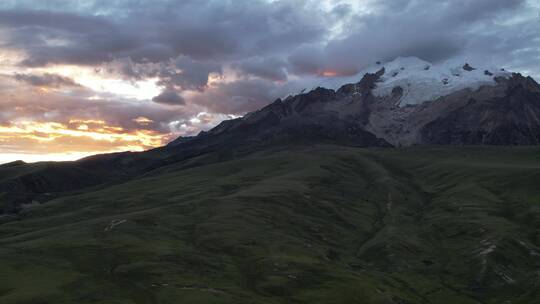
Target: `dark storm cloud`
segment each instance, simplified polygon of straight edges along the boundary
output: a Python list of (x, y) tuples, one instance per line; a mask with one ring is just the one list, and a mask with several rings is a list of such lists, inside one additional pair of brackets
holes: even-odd
[(0, 27), (9, 30), (7, 40), (2, 47), (23, 50), (27, 56), (20, 65), (33, 67), (42, 66), (52, 63), (61, 63), (91, 65), (109, 61), (113, 58), (113, 54), (125, 52), (137, 47), (138, 42), (136, 33), (132, 33), (128, 30), (102, 17), (88, 16), (58, 12), (21, 10), (17, 11), (0, 11)]
[(270, 80), (277, 81), (287, 81), (287, 75), (285, 69), (286, 63), (283, 59), (274, 57), (264, 58), (258, 57), (254, 57), (235, 65), (239, 69), (246, 74)]
[[(168, 89), (189, 90), (200, 90), (207, 86), (209, 73), (222, 73), (223, 66), (235, 62), (243, 62), (238, 67), (240, 71), (259, 77), (282, 81), (286, 79), (283, 59), (284, 55), (299, 44), (322, 41), (327, 32), (326, 17), (314, 4), (307, 1), (279, 1), (272, 3), (260, 0), (239, 0), (235, 1), (168, 1), (134, 2), (130, 1), (108, 2), (98, 1), (86, 6), (93, 10), (106, 13), (84, 15), (85, 11), (67, 12), (44, 10), (40, 1), (34, 4), (42, 10), (31, 10), (30, 0), (25, 8), (16, 7), (9, 10), (0, 11), (0, 28), (7, 29), (9, 34), (2, 47), (23, 51), (27, 57), (19, 63), (27, 67), (40, 67), (52, 64), (67, 64), (95, 66), (116, 61), (125, 61), (118, 71), (128, 78), (139, 79), (158, 76), (158, 84)], [(148, 62), (160, 64), (160, 69), (140, 67)]]
[(56, 88), (65, 87), (79, 87), (80, 85), (70, 78), (59, 75), (47, 73), (41, 75), (27, 74), (16, 74), (13, 76), (15, 80), (24, 82), (28, 84), (33, 86), (44, 87)]
[[(44, 11), (10, 10), (0, 12), (0, 25), (11, 30), (8, 46), (25, 49), (29, 57), (23, 64), (35, 66), (55, 63), (94, 64), (128, 56), (136, 62), (149, 61), (153, 62), (174, 58), (179, 55), (185, 55), (198, 60), (235, 58), (282, 51), (298, 43), (319, 40), (325, 33), (321, 18), (313, 14), (309, 16), (303, 14), (302, 9), (306, 6), (302, 1), (282, 2), (271, 4), (261, 1), (238, 0), (240, 1), (182, 1), (140, 2), (132, 9), (127, 2), (124, 16), (85, 16), (80, 14)], [(54, 38), (62, 39), (64, 43), (54, 44), (47, 43)]]
[(299, 75), (306, 74), (319, 74), (330, 66), (330, 62), (328, 62), (323, 49), (323, 45), (304, 45), (295, 49), (289, 57), (288, 61), (290, 65), (289, 70), (294, 73)]
[(211, 73), (222, 74), (222, 67), (220, 64), (213, 62), (201, 62), (195, 61), (186, 56), (180, 56), (172, 61), (170, 65), (164, 65), (158, 75), (160, 79), (158, 82), (159, 85), (169, 88), (174, 88), (182, 90), (202, 90), (208, 84), (208, 78)]
[(45, 28), (59, 30), (68, 30), (71, 32), (92, 32), (97, 30), (111, 27), (112, 24), (105, 19), (100, 17), (88, 16), (70, 13), (43, 11), (34, 11), (30, 6), (29, 8), (18, 10), (8, 10), (0, 11), (0, 25), (6, 26), (12, 28), (26, 28), (30, 27), (37, 28)]
[[(414, 56), (434, 62), (450, 58), (467, 52), (470, 45), (485, 33), (489, 33), (497, 22), (501, 22), (510, 18), (514, 12), (525, 4), (525, 0), (475, 0), (429, 1), (425, 0), (405, 1), (380, 1), (377, 5), (378, 10), (371, 14), (357, 16), (348, 22), (347, 27), (352, 29), (344, 38), (331, 40), (326, 43), (299, 47), (288, 58), (292, 71), (299, 73), (316, 73), (330, 69), (335, 70), (340, 74), (350, 74), (378, 60), (385, 61), (400, 56)], [(484, 45), (486, 54), (492, 45)], [(476, 32), (482, 28), (489, 28), (484, 31)]]
[(220, 84), (210, 88), (204, 92), (196, 94), (190, 98), (190, 102), (199, 105), (207, 107), (210, 111), (219, 113), (240, 114), (258, 109), (274, 99), (276, 95), (282, 95), (280, 87), (271, 82), (261, 79), (250, 79), (248, 80), (240, 80), (233, 82)]
[(177, 92), (170, 90), (166, 90), (161, 93), (153, 98), (152, 101), (163, 104), (174, 105), (184, 105), (185, 101), (183, 97), (178, 94)]

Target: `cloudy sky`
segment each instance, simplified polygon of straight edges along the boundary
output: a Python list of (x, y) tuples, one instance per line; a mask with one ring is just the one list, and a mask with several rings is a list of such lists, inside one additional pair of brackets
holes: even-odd
[(377, 61), (387, 61), (399, 56), (415, 56), (434, 63), (452, 59), (491, 64), (540, 78), (540, 0), (335, 0), (180, 0), (176, 1), (110, 0), (96, 1), (28, 0), (1, 0), (0, 5), (0, 163), (22, 158), (27, 161), (75, 159), (90, 154), (127, 150), (141, 150), (162, 145), (179, 135), (193, 135), (224, 120), (256, 109), (276, 99), (325, 82), (351, 76)]

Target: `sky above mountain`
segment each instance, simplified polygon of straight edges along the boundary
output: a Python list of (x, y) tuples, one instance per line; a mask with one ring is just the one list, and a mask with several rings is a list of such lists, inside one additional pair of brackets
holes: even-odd
[(415, 56), (434, 63), (452, 60), (497, 66), (536, 77), (540, 77), (540, 3), (536, 0), (388, 0), (344, 1), (298, 0), (280, 1), (248, 0), (116, 1), (5, 0), (0, 2), (0, 163), (22, 158), (26, 161), (75, 159), (90, 154), (128, 150), (136, 151), (159, 146), (178, 136), (193, 135), (222, 121), (256, 109), (278, 98), (332, 80), (349, 79), (377, 61), (387, 61), (399, 56)]

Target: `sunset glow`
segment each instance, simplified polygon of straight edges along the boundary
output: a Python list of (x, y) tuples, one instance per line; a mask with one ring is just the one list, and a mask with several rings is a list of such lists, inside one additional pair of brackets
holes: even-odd
[[(70, 126), (54, 122), (48, 122), (44, 123), (23, 121), (14, 124), (8, 127), (0, 126), (0, 140), (16, 138), (26, 138), (35, 140), (39, 142), (49, 142), (61, 137), (86, 137), (97, 141), (120, 142), (138, 142), (137, 148), (146, 148), (155, 147), (163, 144), (163, 139), (166, 135), (157, 134), (156, 132), (147, 130), (138, 130), (129, 132), (120, 127), (108, 126), (103, 123), (97, 123), (98, 127), (89, 128), (89, 124), (75, 124), (73, 130)], [(89, 123), (91, 125), (96, 123)]]
[(156, 84), (157, 78), (151, 78), (143, 80), (130, 81), (122, 79), (111, 73), (106, 73), (101, 69), (97, 69), (93, 68), (67, 65), (55, 65), (50, 67), (33, 69), (34, 71), (38, 72), (55, 74), (71, 78), (75, 82), (96, 92), (107, 93), (133, 98), (142, 99), (150, 99), (160, 93), (160, 89)]
[(321, 74), (322, 76), (327, 77), (334, 77), (338, 76), (338, 72), (336, 71), (330, 70), (326, 70), (328, 71), (323, 71)]
[[(49, 159), (74, 159), (93, 154), (123, 151), (140, 151), (164, 145), (171, 139), (172, 134), (165, 134), (150, 130), (127, 130), (118, 126), (107, 125), (103, 120), (92, 120), (72, 119), (66, 124), (55, 122), (43, 122), (21, 121), (0, 127), (0, 147), (3, 151), (2, 162), (11, 161), (15, 158), (30, 161)], [(39, 153), (45, 153), (54, 157), (39, 157)], [(32, 146), (32, 153), (27, 152), (28, 146)]]

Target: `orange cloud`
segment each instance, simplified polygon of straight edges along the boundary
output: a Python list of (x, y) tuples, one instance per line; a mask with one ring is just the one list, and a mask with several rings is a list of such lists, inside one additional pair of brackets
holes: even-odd
[(141, 125), (145, 126), (150, 124), (154, 122), (154, 121), (148, 118), (141, 116), (139, 117), (133, 120), (133, 121)]
[(335, 77), (339, 75), (340, 74), (336, 71), (332, 70), (324, 70), (326, 71), (322, 71), (321, 76), (328, 77)]
[(24, 156), (29, 151), (34, 155), (40, 154), (73, 155), (82, 155), (123, 151), (140, 151), (164, 145), (172, 138), (172, 134), (143, 129), (129, 130), (116, 126), (107, 125), (106, 121), (94, 120), (71, 119), (67, 124), (56, 122), (47, 122), (25, 121), (12, 122), (6, 125), (0, 125), (0, 164), (3, 160), (3, 155), (15, 155), (20, 154), (22, 159), (32, 159)]
[(70, 119), (69, 122), (71, 124), (75, 124), (79, 123), (86, 124), (95, 124), (104, 125), (106, 122), (102, 120), (83, 119), (82, 119)]

